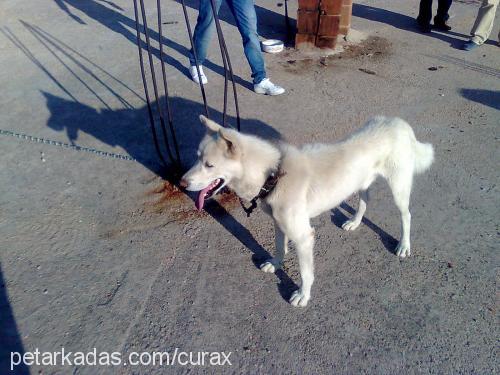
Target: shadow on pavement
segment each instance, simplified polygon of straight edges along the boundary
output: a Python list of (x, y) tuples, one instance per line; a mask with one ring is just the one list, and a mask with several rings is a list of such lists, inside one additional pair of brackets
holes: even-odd
[(16, 322), (9, 300), (6, 287), (1, 268), (0, 266), (0, 374), (30, 374), (27, 366), (22, 363), (15, 367), (14, 371), (11, 371), (11, 353), (18, 353), (23, 357), (24, 349), (22, 342), (17, 326)]
[[(108, 145), (121, 148), (133, 158), (143, 165), (157, 173), (159, 168), (158, 159), (153, 147), (152, 137), (148, 120), (147, 108), (144, 104), (141, 108), (105, 109), (98, 109), (73, 100), (60, 97), (42, 91), (50, 116), (46, 125), (55, 131), (64, 131), (71, 142), (76, 145), (80, 133), (85, 133)], [(205, 128), (200, 124), (199, 117), (205, 111), (202, 103), (179, 97), (171, 97), (169, 101), (173, 111), (173, 124), (181, 152), (184, 168), (188, 167), (194, 162), (198, 145), (205, 133)], [(270, 140), (281, 140), (281, 135), (275, 129), (256, 119), (241, 119), (242, 130), (246, 133), (254, 134)], [(214, 108), (209, 107), (210, 116), (216, 120), (222, 118), (222, 114)], [(236, 120), (233, 116), (227, 115), (229, 124), (235, 124)]]
[[(59, 64), (102, 104), (100, 109), (80, 102), (74, 89), (69, 87), (54, 73), (51, 65), (38, 59), (20, 39), (7, 27), (0, 30), (23, 54), (63, 91), (66, 97), (61, 97), (45, 91), (41, 91), (50, 114), (47, 124), (51, 129), (65, 133), (72, 144), (77, 144), (81, 133), (87, 134), (112, 147), (120, 147), (134, 159), (154, 173), (176, 185), (178, 176), (166, 171), (160, 163), (154, 149), (146, 105), (136, 109), (119, 92), (128, 92), (128, 96), (134, 96), (143, 100), (141, 95), (66, 43), (38, 27), (21, 21), (24, 26), (49, 53), (49, 56)], [(205, 132), (197, 117), (205, 111), (202, 104), (185, 98), (171, 97), (170, 104), (173, 111), (173, 122), (181, 153), (184, 168), (188, 167), (195, 161), (197, 147)], [(253, 259), (265, 259), (270, 257), (269, 253), (256, 241), (248, 230), (241, 224), (224, 208), (213, 200), (207, 207), (207, 212), (254, 254)], [(241, 126), (244, 132), (254, 134), (270, 140), (279, 141), (282, 136), (275, 129), (256, 119), (242, 119)], [(277, 276), (280, 280), (279, 290), (286, 299), (284, 293), (296, 284), (282, 271), (276, 271)], [(216, 121), (222, 118), (222, 114), (213, 108), (209, 108), (211, 116)], [(119, 102), (123, 108), (113, 109), (110, 100)], [(234, 117), (228, 115), (228, 122), (233, 125), (236, 121)], [(91, 2), (103, 6), (94, 1), (79, 5), (92, 8)], [(153, 102), (153, 112), (158, 114)], [(165, 98), (159, 99), (163, 104)]]
[[(384, 9), (356, 3), (353, 3), (352, 14), (354, 16), (381, 23), (387, 24), (399, 29), (420, 33), (418, 30), (415, 18), (388, 10)], [(449, 43), (451, 47), (460, 49), (465, 39), (460, 39), (456, 37), (468, 38), (468, 36), (452, 32), (447, 33), (439, 31), (432, 31), (431, 33), (423, 34), (443, 41)], [(418, 4), (416, 4), (415, 13), (418, 14)]]
[[(102, 87), (120, 102), (123, 106), (131, 108), (132, 106), (123, 96), (118, 93), (118, 89), (112, 87), (113, 84), (117, 85), (119, 89), (123, 89), (144, 102), (142, 96), (104, 69), (90, 60), (73, 48), (59, 39), (37, 27), (24, 22), (20, 21), (25, 27), (49, 53), (53, 57), (75, 78), (105, 106), (109, 109), (111, 108), (107, 102), (87, 83), (87, 80), (83, 78), (77, 73), (75, 68), (83, 70), (95, 83)], [(64, 92), (69, 97), (77, 103), (77, 99), (66, 86), (50, 71), (49, 64), (43, 64), (17, 36), (7, 27), (0, 28), (0, 32), (11, 42), (36, 66)], [(105, 83), (106, 80), (111, 80), (112, 84)], [(98, 74), (103, 74), (105, 78), (100, 78)]]
[(477, 89), (464, 89), (466, 88), (460, 90), (461, 95), (465, 98), (472, 101), (491, 107), (497, 110), (500, 110), (500, 91), (487, 90)]
[[(381, 228), (370, 220), (363, 216), (362, 223), (364, 224), (377, 234), (384, 246), (390, 253), (395, 254), (395, 249), (398, 243), (396, 239)], [(340, 209), (342, 209), (349, 213), (350, 215), (354, 215), (356, 211), (349, 205), (344, 202), (338, 208), (334, 208), (331, 212), (331, 222), (339, 228), (342, 228), (342, 224), (349, 219)]]
[[(70, 7), (79, 10), (88, 17), (93, 19), (112, 31), (123, 36), (135, 45), (137, 39), (135, 29), (136, 25), (134, 19), (128, 17), (121, 13), (121, 8), (108, 1), (88, 0), (84, 1), (78, 0), (55, 0), (59, 7), (78, 23), (85, 24), (84, 20), (72, 13)], [(190, 77), (188, 66), (188, 58), (190, 47), (188, 48), (166, 37), (168, 30), (164, 30), (163, 35), (162, 42), (166, 47), (164, 50), (164, 57), (165, 63), (175, 68), (184, 75)], [(218, 74), (224, 77), (224, 68), (207, 59), (203, 65)], [(179, 61), (168, 54), (169, 47), (185, 57), (185, 61)], [(235, 82), (246, 88), (251, 89), (251, 85), (239, 76), (235, 74)], [(157, 32), (150, 27), (157, 26), (155, 22), (148, 28), (148, 32), (151, 39), (158, 40), (159, 36)], [(154, 55), (159, 59), (160, 53), (158, 48), (151, 46)], [(178, 27), (185, 27), (183, 17), (178, 23)], [(90, 26), (87, 32), (92, 33), (92, 29)], [(144, 42), (142, 46), (146, 50)], [(139, 29), (142, 30), (142, 24)]]
[[(55, 96), (47, 92), (43, 92), (50, 115), (47, 126), (57, 131), (64, 131), (71, 142), (76, 144), (80, 133), (87, 134), (110, 146), (123, 148), (129, 155), (147, 168), (174, 184), (178, 183), (178, 175), (173, 175), (166, 172), (159, 163), (153, 146), (151, 132), (147, 123), (147, 112), (146, 105), (138, 109), (98, 110), (84, 104)], [(204, 110), (202, 104), (184, 98), (174, 97), (169, 100), (174, 111), (174, 125), (183, 161), (183, 167), (187, 169), (196, 159), (196, 151), (199, 143), (205, 133), (205, 129), (200, 123), (198, 117)], [(254, 239), (250, 232), (216, 201), (212, 200), (206, 207), (206, 211), (231, 234), (253, 253), (253, 259), (262, 261), (272, 256)], [(242, 120), (241, 125), (245, 132), (258, 135), (264, 138), (277, 141), (281, 139), (281, 134), (271, 127), (258, 120)], [(283, 297), (287, 300), (291, 291), (296, 285), (284, 272), (279, 270), (276, 274), (280, 280), (279, 289)], [(210, 112), (214, 118), (220, 118), (222, 114), (210, 107)], [(235, 119), (228, 115), (228, 123), (234, 123)]]

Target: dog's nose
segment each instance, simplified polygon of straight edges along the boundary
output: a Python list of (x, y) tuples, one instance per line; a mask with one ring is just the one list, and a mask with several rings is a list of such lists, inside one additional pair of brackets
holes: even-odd
[(179, 187), (186, 188), (187, 188), (188, 184), (187, 180), (183, 178), (180, 181), (179, 185), (181, 186)]

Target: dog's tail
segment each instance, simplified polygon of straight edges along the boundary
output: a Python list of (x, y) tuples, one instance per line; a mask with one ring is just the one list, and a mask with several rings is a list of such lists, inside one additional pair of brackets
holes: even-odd
[(416, 140), (415, 141), (415, 156), (414, 169), (415, 173), (421, 173), (425, 171), (430, 167), (434, 160), (434, 150), (432, 145), (428, 143), (422, 143)]

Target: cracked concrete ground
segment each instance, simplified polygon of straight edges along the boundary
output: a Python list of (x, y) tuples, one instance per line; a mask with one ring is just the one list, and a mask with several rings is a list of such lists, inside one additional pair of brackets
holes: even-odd
[[(243, 131), (294, 143), (335, 141), (360, 126), (369, 117), (376, 114), (400, 116), (412, 124), (418, 139), (435, 144), (436, 160), (430, 171), (416, 178), (412, 199), (412, 257), (400, 260), (392, 253), (399, 235), (399, 219), (387, 186), (376, 182), (364, 224), (354, 233), (344, 233), (339, 227), (355, 206), (355, 198), (313, 220), (317, 235), (315, 253), (316, 279), (308, 308), (292, 308), (286, 301), (300, 279), (293, 251), (277, 274), (262, 274), (255, 265), (273, 250), (274, 236), (270, 220), (259, 210), (247, 219), (232, 195), (221, 195), (206, 213), (196, 214), (192, 200), (158, 178), (157, 159), (152, 146), (137, 59), (132, 2), (123, 0), (51, 1), (4, 0), (0, 6), (0, 129), (130, 156), (135, 163), (0, 135), (0, 373), (9, 373), (11, 352), (66, 351), (152, 351), (231, 351), (231, 367), (102, 366), (18, 366), (13, 373), (236, 373), (279, 373), (392, 374), (396, 373), (477, 374), (498, 373), (498, 148), (500, 55), (498, 46), (491, 41), (470, 54), (459, 49), (475, 18), (479, 1), (455, 1), (451, 9), (452, 32), (423, 35), (413, 30), (418, 1), (365, 0), (354, 3), (352, 27), (371, 36), (365, 43), (326, 60), (299, 59), (290, 51), (266, 58), (270, 77), (288, 90), (284, 96), (270, 98), (252, 94), (239, 35), (226, 9), (221, 17), (238, 84)], [(196, 119), (203, 110), (199, 89), (186, 77), (187, 35), (178, 1), (163, 2), (170, 88), (176, 126), (186, 167), (203, 132)], [(205, 69), (209, 79), (207, 93), (212, 115), (220, 118), (223, 85), (222, 66), (215, 42)], [(283, 8), (277, 2), (256, 1), (262, 36), (284, 36)], [(195, 1), (187, 1), (192, 22), (196, 19)], [(498, 21), (492, 35), (498, 35)]]

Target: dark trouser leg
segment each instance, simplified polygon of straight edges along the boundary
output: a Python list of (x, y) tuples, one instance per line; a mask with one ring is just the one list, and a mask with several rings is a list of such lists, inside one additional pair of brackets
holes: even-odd
[(452, 2), (452, 0), (439, 0), (438, 3), (438, 8), (436, 16), (434, 18), (434, 23), (445, 23), (449, 18), (449, 16), (448, 12), (451, 6)]
[(419, 14), (417, 18), (417, 22), (421, 25), (429, 25), (431, 21), (432, 17), (432, 0), (421, 0), (420, 3), (419, 10)]

